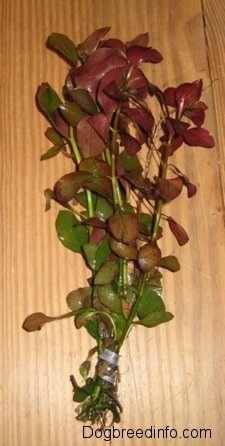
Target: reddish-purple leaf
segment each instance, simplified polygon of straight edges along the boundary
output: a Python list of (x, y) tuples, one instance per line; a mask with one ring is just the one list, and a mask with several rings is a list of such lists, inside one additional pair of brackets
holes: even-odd
[(104, 229), (96, 226), (94, 226), (91, 233), (90, 239), (90, 243), (93, 244), (97, 244), (102, 241), (105, 236), (106, 233)]
[[(127, 96), (119, 87), (115, 81), (115, 79), (114, 78), (111, 82), (104, 87), (104, 93), (108, 96), (115, 101), (120, 102), (127, 101)], [(109, 75), (111, 73), (110, 71)]]
[(96, 217), (92, 217), (87, 219), (83, 222), (85, 225), (91, 226), (95, 228), (99, 228), (104, 229), (106, 228), (106, 222), (102, 220), (99, 218)]
[(110, 176), (111, 174), (111, 167), (108, 163), (101, 160), (93, 156), (93, 157), (84, 158), (80, 163), (79, 166), (79, 171), (84, 171), (89, 172), (96, 176)]
[(144, 99), (146, 96), (148, 92), (148, 80), (140, 69), (136, 67), (133, 68), (135, 69), (133, 69), (127, 85), (127, 89), (128, 93), (129, 91), (140, 99)]
[(108, 137), (108, 133), (110, 124), (105, 114), (101, 113), (98, 113), (88, 118), (88, 120), (89, 124), (93, 127), (96, 132), (105, 143), (107, 142)]
[(129, 155), (134, 155), (141, 149), (141, 145), (139, 141), (134, 137), (131, 135), (127, 133), (121, 135), (121, 145), (125, 147), (126, 151)]
[(69, 133), (69, 126), (65, 119), (64, 118), (61, 114), (59, 110), (56, 110), (54, 113), (54, 121), (55, 121), (54, 125), (56, 129), (62, 136), (67, 137), (68, 137)]
[(131, 41), (127, 42), (127, 48), (134, 46), (147, 47), (149, 40), (149, 34), (147, 32), (138, 35), (133, 39)]
[(188, 198), (190, 198), (195, 195), (197, 191), (197, 187), (192, 183), (190, 182), (186, 176), (183, 177), (184, 183), (185, 187), (186, 185)]
[(151, 135), (154, 124), (154, 118), (150, 110), (146, 110), (142, 108), (139, 107), (133, 108), (124, 107), (122, 110), (123, 114), (127, 115), (131, 120), (133, 122), (134, 126), (137, 126), (148, 135)]
[(157, 265), (157, 266), (168, 270), (172, 272), (176, 272), (180, 270), (180, 266), (178, 261), (176, 257), (172, 255), (168, 255), (170, 256), (162, 257), (160, 260)]
[(205, 110), (204, 112), (203, 108), (197, 108), (192, 107), (194, 108), (189, 108), (185, 109), (183, 115), (187, 117), (188, 119), (192, 121), (194, 125), (199, 127), (203, 124), (205, 117)]
[(164, 92), (164, 99), (167, 106), (170, 106), (175, 108), (176, 106), (175, 93), (176, 89), (173, 87), (168, 87)]
[(126, 45), (119, 39), (115, 38), (111, 38), (104, 41), (103, 41), (101, 46), (106, 47), (112, 48), (117, 50), (125, 55), (126, 53)]
[[(122, 101), (120, 97), (119, 99), (120, 85), (125, 75), (127, 70), (127, 66), (122, 67), (114, 68), (107, 73), (100, 82), (98, 88), (97, 99), (99, 103), (102, 107), (104, 111), (110, 119), (113, 112), (117, 109), (121, 102), (124, 103), (124, 95), (121, 89)], [(117, 93), (118, 99), (114, 96), (110, 94), (112, 91), (111, 87), (114, 82), (114, 93), (117, 86), (118, 90)], [(109, 88), (109, 94), (107, 93)]]
[(197, 128), (191, 128), (184, 131), (183, 136), (184, 142), (190, 146), (197, 146), (207, 148), (213, 148), (215, 144), (212, 134), (207, 130), (203, 128), (199, 127), (195, 127)]
[(99, 195), (103, 197), (107, 198), (108, 201), (113, 201), (112, 183), (110, 178), (102, 176), (97, 177), (92, 175), (92, 176), (88, 178), (86, 183), (84, 185), (85, 188), (97, 193)]
[(180, 177), (176, 177), (171, 179), (166, 179), (158, 177), (155, 177), (156, 186), (155, 187), (156, 193), (167, 202), (168, 202), (176, 198), (181, 193), (183, 186), (183, 182), (181, 178)]
[(88, 172), (74, 172), (67, 174), (60, 178), (56, 183), (54, 187), (54, 196), (56, 200), (57, 201), (61, 203), (66, 203), (73, 199), (76, 192), (82, 187), (86, 184), (87, 180), (91, 178), (93, 176)]
[(73, 73), (74, 77), (75, 83), (77, 87), (86, 89), (91, 95), (94, 100), (97, 87), (100, 80), (105, 77), (106, 74), (113, 69), (118, 69), (127, 66), (127, 62), (125, 58), (122, 54), (115, 50), (110, 48), (103, 48), (105, 47), (97, 49), (94, 53), (93, 52), (87, 60), (86, 63)]
[(106, 145), (105, 141), (102, 138), (96, 131), (90, 121), (91, 118), (86, 117), (79, 122), (77, 126), (77, 138), (78, 144), (83, 155), (86, 159), (86, 157), (97, 156), (102, 153)]
[(84, 41), (77, 46), (77, 50), (79, 57), (83, 60), (85, 60), (87, 56), (88, 56), (95, 51), (98, 45), (100, 40), (104, 37), (104, 35), (108, 33), (110, 29), (110, 27), (104, 27), (96, 30), (87, 37)]
[(179, 86), (175, 91), (175, 97), (179, 110), (183, 110), (185, 107), (195, 103), (200, 99), (202, 91), (202, 79), (198, 79), (200, 80), (197, 80), (192, 83), (184, 83)]
[(167, 220), (168, 223), (171, 231), (175, 237), (180, 246), (182, 246), (188, 242), (189, 238), (186, 232), (183, 227), (179, 224), (173, 219), (169, 217)]
[(183, 143), (183, 139), (181, 135), (174, 135), (171, 140), (170, 149), (170, 155), (172, 155)]
[(130, 63), (135, 66), (140, 64), (144, 62), (158, 63), (162, 61), (162, 55), (155, 49), (148, 47), (134, 46), (132, 46), (127, 49), (127, 57)]

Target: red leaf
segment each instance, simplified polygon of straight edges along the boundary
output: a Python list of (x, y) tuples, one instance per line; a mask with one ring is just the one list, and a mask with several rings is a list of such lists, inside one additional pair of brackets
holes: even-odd
[(98, 113), (88, 118), (88, 121), (90, 125), (94, 128), (96, 132), (102, 139), (106, 144), (108, 137), (109, 126), (109, 122), (105, 114), (101, 113)]
[(93, 229), (91, 233), (90, 242), (92, 244), (99, 244), (97, 243), (101, 242), (105, 235), (105, 230), (101, 228), (97, 227), (93, 227)]
[[(123, 93), (115, 81), (115, 79), (114, 78), (109, 84), (104, 87), (104, 93), (112, 99), (118, 102), (125, 101), (127, 101), (127, 96)], [(109, 74), (112, 73), (111, 71)]]
[(164, 92), (164, 98), (165, 102), (167, 105), (175, 108), (176, 106), (175, 93), (176, 89), (173, 87), (168, 87)]
[(69, 133), (69, 128), (68, 124), (62, 116), (59, 110), (56, 110), (54, 113), (55, 127), (58, 132), (63, 136), (68, 137)]
[[(106, 145), (104, 140), (98, 133), (93, 126), (91, 121), (93, 117), (89, 118), (84, 117), (78, 124), (77, 127), (77, 138), (78, 144), (82, 153), (85, 158), (101, 154), (104, 149)], [(100, 131), (105, 135), (106, 131), (105, 126), (105, 120), (102, 120)], [(101, 113), (101, 117), (99, 120), (99, 124), (101, 119), (103, 115)]]
[(94, 100), (96, 99), (95, 96), (96, 90), (99, 82), (107, 73), (113, 69), (118, 69), (127, 66), (127, 62), (125, 58), (122, 54), (115, 50), (110, 48), (103, 48), (98, 49), (90, 55), (85, 64), (78, 69), (73, 71), (74, 79), (76, 86), (88, 90), (91, 94)]
[(92, 33), (81, 43), (77, 46), (77, 49), (79, 57), (83, 60), (85, 60), (87, 56), (89, 56), (97, 47), (101, 38), (103, 38), (105, 34), (109, 32), (110, 28), (111, 27), (104, 27), (96, 30)]
[(196, 108), (192, 107), (194, 108), (189, 108), (185, 109), (183, 114), (190, 120), (194, 123), (193, 124), (199, 127), (203, 124), (205, 117), (205, 110), (204, 112), (203, 108)]
[(177, 177), (171, 179), (167, 179), (156, 177), (155, 176), (156, 188), (156, 193), (167, 202), (168, 202), (176, 198), (181, 192), (183, 187), (183, 183), (182, 179), (183, 178)]
[(129, 91), (133, 94), (137, 96), (142, 99), (145, 98), (148, 92), (148, 80), (140, 69), (136, 67), (134, 67), (134, 68), (129, 79), (127, 87), (128, 93)]
[(149, 47), (147, 48), (140, 46), (135, 46), (132, 46), (127, 49), (127, 57), (131, 64), (136, 65), (138, 65), (144, 62), (158, 63), (162, 61), (162, 55), (155, 49)]
[(124, 114), (129, 117), (134, 124), (134, 126), (137, 126), (148, 135), (151, 135), (154, 124), (154, 118), (151, 112), (146, 110), (145, 109), (136, 107), (137, 108), (132, 108), (124, 107), (122, 110), (123, 114)]
[(134, 155), (141, 149), (141, 145), (139, 141), (135, 138), (129, 134), (126, 133), (121, 135), (121, 145), (125, 147), (126, 151), (129, 155)]
[(59, 179), (56, 183), (54, 187), (54, 196), (56, 200), (60, 203), (66, 203), (70, 201), (74, 196), (77, 191), (86, 184), (87, 180), (91, 178), (93, 176), (88, 172), (73, 172), (65, 175)]
[[(102, 107), (104, 111), (110, 119), (111, 114), (115, 111), (120, 104), (121, 100), (119, 97), (120, 85), (125, 74), (127, 70), (127, 66), (115, 68), (106, 73), (100, 82), (98, 88), (97, 99), (99, 103)], [(115, 96), (114, 99), (111, 94), (108, 94), (107, 89), (112, 87), (112, 81), (114, 84), (114, 92), (117, 86), (118, 90), (118, 100)], [(122, 102), (125, 102), (123, 97)], [(113, 91), (109, 90), (110, 93)], [(123, 94), (123, 91), (120, 92)]]
[(102, 45), (102, 46), (112, 48), (117, 50), (124, 54), (126, 54), (126, 47), (124, 43), (119, 39), (115, 38), (112, 38), (105, 40)]
[(128, 42), (127, 43), (127, 48), (134, 46), (147, 47), (149, 40), (149, 35), (146, 31), (146, 33), (140, 34), (135, 37), (135, 38)]
[(197, 191), (197, 187), (192, 183), (190, 182), (189, 178), (185, 175), (181, 174), (180, 177), (182, 180), (184, 185), (187, 189), (187, 194), (189, 199), (190, 198), (195, 195)]
[(179, 86), (175, 91), (175, 97), (179, 110), (182, 110), (187, 106), (196, 102), (200, 99), (202, 91), (202, 79), (198, 79), (200, 80), (197, 80), (192, 83), (184, 83)]
[(167, 220), (167, 221), (172, 232), (180, 246), (182, 246), (188, 242), (189, 238), (186, 232), (182, 226), (178, 224), (175, 220), (169, 217)]
[(205, 129), (200, 127), (194, 127), (196, 128), (191, 128), (184, 131), (183, 136), (184, 142), (190, 146), (198, 146), (206, 148), (210, 148), (214, 147), (215, 143), (212, 134)]

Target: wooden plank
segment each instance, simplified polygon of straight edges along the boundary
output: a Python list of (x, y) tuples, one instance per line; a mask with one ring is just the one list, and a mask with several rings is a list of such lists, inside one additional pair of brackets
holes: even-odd
[[(214, 110), (217, 126), (217, 139), (218, 161), (220, 171), (221, 183), (223, 198), (223, 207), (225, 204), (225, 120), (223, 108), (223, 103), (225, 96), (225, 68), (224, 64), (225, 48), (225, 36), (224, 32), (225, 20), (225, 6), (223, 0), (215, 1), (211, 1), (203, 0), (203, 15), (205, 28), (207, 48), (209, 67), (212, 84), (214, 103)], [(225, 207), (224, 209), (224, 219), (225, 217)]]
[[(52, 186), (57, 178), (69, 169), (69, 164), (59, 159), (39, 164), (40, 155), (49, 146), (43, 134), (47, 125), (36, 109), (34, 99), (37, 87), (43, 81), (49, 81), (56, 89), (61, 88), (68, 66), (44, 47), (46, 39), (52, 31), (64, 32), (78, 42), (96, 27), (112, 25), (111, 35), (129, 39), (141, 32), (149, 31), (152, 45), (163, 53), (164, 61), (162, 66), (152, 66), (151, 78), (163, 87), (202, 78), (206, 88), (216, 76), (221, 79), (205, 90), (204, 97), (209, 106), (206, 125), (216, 133), (220, 141), (224, 141), (222, 108), (218, 100), (223, 93), (222, 41), (223, 37), (222, 3), (204, 0), (204, 14), (211, 57), (208, 61), (201, 0), (106, 0), (69, 0), (63, 3), (58, 0), (2, 0), (0, 7), (1, 25), (0, 34), (1, 50), (0, 54), (1, 96), (0, 124), (1, 152), (1, 211), (0, 215), (1, 243), (0, 271), (2, 291), (0, 321), (1, 348), (0, 443), (9, 446), (69, 446), (83, 441), (91, 446), (96, 444), (96, 438), (83, 440), (81, 425), (74, 420), (71, 386), (68, 375), (76, 372), (92, 343), (84, 332), (75, 332), (72, 321), (59, 322), (38, 333), (28, 334), (21, 330), (21, 324), (26, 315), (34, 311), (42, 311), (54, 315), (67, 311), (65, 297), (69, 291), (83, 284), (87, 274), (79, 258), (68, 252), (58, 243), (54, 228), (57, 205), (48, 214), (44, 213), (43, 189)], [(122, 352), (120, 394), (124, 409), (120, 428), (146, 429), (152, 426), (156, 428), (169, 426), (178, 430), (208, 428), (212, 430), (212, 439), (181, 439), (182, 445), (200, 444), (223, 445), (224, 427), (220, 417), (224, 410), (224, 368), (221, 359), (224, 355), (223, 334), (225, 321), (223, 298), (225, 253), (221, 195), (217, 151), (187, 149), (177, 155), (176, 159), (190, 178), (198, 185), (198, 195), (189, 202), (184, 195), (179, 200), (180, 207), (171, 206), (168, 211), (185, 226), (190, 236), (190, 243), (182, 249), (177, 247), (176, 242), (166, 237), (163, 246), (164, 253), (178, 255), (183, 269), (175, 275), (165, 274), (164, 294), (168, 309), (175, 314), (175, 319), (166, 325), (152, 330), (138, 329), (133, 331)], [(116, 439), (122, 445), (149, 444), (149, 439)], [(162, 438), (151, 442), (160, 446), (166, 442)], [(168, 437), (167, 444), (174, 445), (174, 439)]]

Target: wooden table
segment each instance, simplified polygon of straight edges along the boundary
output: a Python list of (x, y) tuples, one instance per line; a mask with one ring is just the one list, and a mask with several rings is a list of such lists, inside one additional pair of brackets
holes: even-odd
[[(124, 445), (225, 445), (224, 396), (224, 339), (225, 319), (224, 304), (225, 266), (224, 211), (225, 181), (225, 119), (224, 114), (225, 90), (225, 33), (225, 6), (223, 0), (68, 0), (2, 0), (0, 6), (1, 28), (0, 76), (1, 88), (0, 126), (1, 206), (0, 220), (1, 238), (1, 305), (0, 318), (1, 352), (0, 441), (1, 446), (65, 446), (107, 444), (103, 439), (82, 439), (82, 426), (75, 419), (69, 375), (76, 372), (92, 343), (84, 331), (74, 331), (73, 321), (62, 321), (49, 326), (39, 333), (28, 334), (20, 328), (24, 319), (30, 312), (41, 311), (55, 315), (67, 311), (65, 297), (69, 291), (83, 285), (87, 274), (80, 260), (58, 242), (54, 228), (57, 206), (53, 204), (51, 211), (45, 213), (43, 191), (46, 187), (52, 187), (56, 179), (68, 170), (68, 165), (61, 158), (39, 163), (40, 156), (49, 146), (44, 134), (46, 122), (37, 110), (34, 99), (38, 85), (43, 81), (49, 81), (54, 88), (60, 89), (65, 77), (68, 65), (44, 47), (48, 35), (54, 31), (65, 33), (78, 43), (96, 28), (108, 25), (112, 27), (111, 35), (127, 40), (142, 32), (149, 31), (152, 46), (160, 50), (164, 57), (163, 64), (153, 67), (152, 78), (163, 87), (202, 78), (204, 82), (204, 99), (209, 107), (206, 126), (214, 132), (217, 147), (212, 150), (184, 148), (177, 159), (188, 175), (198, 185), (198, 193), (190, 202), (183, 194), (179, 201), (179, 209), (171, 208), (171, 212), (186, 227), (191, 241), (182, 249), (170, 238), (165, 241), (162, 249), (179, 257), (182, 268), (176, 275), (164, 274), (164, 296), (168, 309), (176, 315), (172, 322), (150, 330), (140, 328), (133, 330), (122, 352), (120, 394), (124, 409), (120, 428), (146, 429), (151, 427), (177, 429), (179, 436), (186, 427), (197, 438), (167, 439), (130, 438), (115, 440), (115, 444)], [(201, 439), (201, 429), (211, 429), (211, 438)]]

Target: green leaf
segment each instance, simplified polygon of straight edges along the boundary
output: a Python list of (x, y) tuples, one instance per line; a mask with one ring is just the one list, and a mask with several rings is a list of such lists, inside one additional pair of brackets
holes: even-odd
[(118, 261), (114, 260), (109, 260), (104, 263), (103, 264), (98, 271), (95, 277), (95, 281), (94, 281), (96, 285), (103, 285), (111, 283), (118, 275), (119, 269)]
[(90, 370), (91, 364), (90, 360), (87, 360), (85, 361), (80, 365), (79, 370), (80, 374), (85, 381), (86, 381), (87, 378)]
[(138, 306), (137, 312), (140, 319), (144, 318), (147, 315), (151, 313), (158, 312), (165, 312), (165, 305), (162, 299), (159, 294), (159, 289), (155, 289), (150, 286), (146, 286), (144, 289), (140, 302)]
[(118, 295), (113, 288), (112, 285), (108, 284), (109, 285), (103, 285), (98, 287), (97, 291), (99, 300), (102, 304), (112, 312), (120, 314), (121, 312), (121, 301)]
[(91, 243), (84, 244), (83, 248), (86, 260), (91, 269), (95, 271), (98, 271), (101, 266), (108, 258), (110, 254), (110, 250), (107, 237), (105, 237), (97, 244), (89, 244)]
[(91, 297), (92, 289), (89, 287), (83, 287), (72, 291), (68, 294), (66, 298), (67, 304), (71, 310), (78, 310), (78, 309), (86, 307)]
[(78, 105), (74, 103), (67, 102), (65, 103), (60, 105), (60, 107), (59, 107), (63, 116), (69, 124), (75, 127), (77, 126), (77, 125), (86, 115), (84, 112)]
[(127, 321), (125, 317), (122, 314), (116, 313), (113, 316), (113, 318), (117, 328), (117, 330), (118, 340), (123, 334), (124, 330), (126, 327)]
[(70, 96), (77, 105), (79, 105), (82, 110), (88, 114), (93, 115), (97, 113), (98, 109), (94, 101), (90, 95), (87, 90), (78, 88), (76, 88), (68, 91)]
[(61, 103), (61, 101), (59, 97), (53, 88), (47, 83), (43, 83), (38, 89), (36, 97), (37, 99), (37, 103), (40, 109), (43, 113), (50, 121), (50, 122), (54, 124), (54, 113), (59, 107)]
[(123, 168), (128, 172), (136, 171), (137, 172), (142, 172), (143, 168), (142, 168), (141, 164), (137, 155), (128, 155), (126, 151), (122, 151), (120, 155), (120, 159), (122, 163)]
[(52, 33), (49, 37), (47, 41), (47, 46), (55, 50), (61, 55), (65, 57), (69, 62), (76, 66), (78, 61), (78, 57), (76, 48), (74, 44), (66, 35), (59, 33)]
[(107, 220), (113, 213), (113, 206), (103, 197), (97, 197), (96, 205), (95, 206), (95, 210), (96, 216), (100, 218), (100, 219)]
[(53, 143), (53, 145), (59, 146), (57, 145), (64, 145), (64, 141), (63, 139), (53, 127), (48, 127), (45, 132), (45, 136)]
[(139, 229), (140, 233), (146, 236), (150, 236), (152, 233), (153, 222), (153, 218), (152, 215), (145, 213), (139, 213), (138, 215)]
[(150, 313), (139, 321), (137, 324), (143, 325), (147, 327), (154, 327), (162, 323), (168, 322), (169, 321), (174, 317), (170, 312), (162, 311), (156, 311), (151, 313)]
[(88, 232), (87, 228), (79, 223), (74, 214), (69, 211), (59, 211), (56, 221), (56, 228), (59, 239), (65, 247), (73, 251), (74, 252), (81, 253), (82, 247), (87, 243), (88, 239)]
[(42, 160), (40, 161), (46, 160), (52, 158), (58, 154), (61, 150), (64, 144), (62, 145), (56, 145), (51, 147), (42, 155), (40, 159)]
[(96, 320), (92, 319), (89, 319), (85, 324), (85, 328), (90, 335), (91, 336), (98, 342), (99, 340), (98, 324)]
[(73, 400), (76, 402), (83, 402), (88, 396), (92, 395), (93, 392), (96, 384), (94, 380), (89, 380), (85, 385), (81, 387), (77, 386), (74, 389), (74, 393)]
[(168, 270), (172, 272), (176, 272), (180, 270), (180, 265), (176, 257), (171, 255), (169, 256), (168, 256), (161, 258), (157, 266)]

